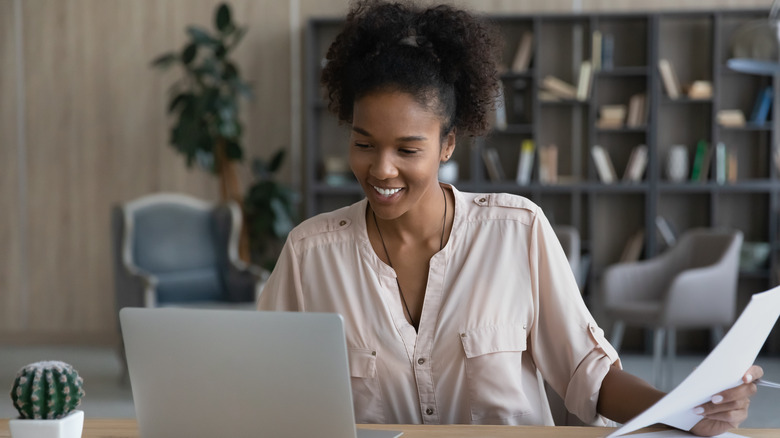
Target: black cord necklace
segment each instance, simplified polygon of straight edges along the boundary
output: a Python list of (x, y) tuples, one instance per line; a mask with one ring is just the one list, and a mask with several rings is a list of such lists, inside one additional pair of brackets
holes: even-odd
[[(406, 301), (397, 275), (396, 276), (396, 280), (401, 300), (404, 306), (407, 316), (408, 316), (413, 327), (418, 328), (418, 325), (412, 315)], [(442, 230), (440, 240), (440, 252), (443, 248), (444, 238), (446, 226), (447, 208), (447, 201), (446, 194), (443, 188), (440, 185), (444, 200), (444, 213), (442, 221)], [(376, 214), (372, 208), (372, 213), (375, 225), (379, 235), (389, 266), (394, 269), (390, 256), (377, 221)]]

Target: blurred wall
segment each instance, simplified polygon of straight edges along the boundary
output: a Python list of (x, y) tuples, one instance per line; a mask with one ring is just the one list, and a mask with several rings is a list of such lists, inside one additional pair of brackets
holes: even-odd
[[(167, 88), (178, 75), (149, 69), (149, 61), (159, 54), (182, 46), (186, 24), (210, 26), (216, 0), (0, 0), (0, 212), (0, 343), (113, 342), (116, 338), (109, 214), (111, 205), (157, 191), (178, 191), (216, 201), (217, 180), (199, 169), (189, 170), (167, 144), (169, 119), (166, 114)], [(315, 16), (344, 16), (348, 0), (231, 0), (236, 22), (249, 25), (249, 33), (235, 54), (244, 76), (254, 84), (257, 99), (245, 105), (246, 156), (267, 156), (280, 146), (291, 148), (284, 176), (294, 185), (300, 182), (301, 145), (300, 43), (307, 18)], [(769, 7), (769, 0), (601, 0), (460, 0), (452, 3), (491, 13), (571, 12), (577, 10), (657, 10)], [(249, 182), (248, 170), (243, 170), (242, 181)]]

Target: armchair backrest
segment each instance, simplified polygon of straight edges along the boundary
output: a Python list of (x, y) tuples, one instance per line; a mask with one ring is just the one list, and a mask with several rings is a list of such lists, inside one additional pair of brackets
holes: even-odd
[(130, 235), (129, 248), (133, 262), (145, 271), (155, 274), (184, 270), (211, 268), (218, 264), (218, 253), (214, 233), (213, 208), (210, 204), (194, 199), (188, 199), (180, 195), (154, 195), (125, 205), (126, 222)]

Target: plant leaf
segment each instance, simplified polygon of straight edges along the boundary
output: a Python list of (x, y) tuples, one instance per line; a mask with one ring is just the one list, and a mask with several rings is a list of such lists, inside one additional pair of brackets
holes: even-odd
[(243, 158), (243, 152), (241, 146), (236, 142), (232, 141), (228, 141), (226, 145), (226, 155), (228, 159), (233, 160), (241, 161)]
[(230, 8), (225, 2), (219, 5), (217, 10), (215, 20), (216, 28), (222, 33), (229, 33), (230, 30), (232, 30), (231, 13)]
[(194, 42), (185, 47), (182, 53), (182, 61), (185, 65), (189, 65), (193, 61), (197, 55), (198, 46)]
[(203, 45), (216, 45), (219, 41), (211, 36), (206, 30), (198, 26), (187, 26), (186, 31), (190, 36), (195, 43)]
[(178, 55), (174, 52), (170, 52), (165, 54), (161, 55), (154, 59), (151, 63), (152, 66), (164, 69), (169, 67), (170, 65), (178, 60)]
[(268, 169), (271, 173), (275, 173), (280, 167), (283, 161), (285, 154), (285, 148), (280, 148), (275, 154), (271, 160)]
[(174, 112), (177, 107), (181, 104), (187, 105), (189, 103), (189, 99), (191, 95), (188, 93), (181, 93), (174, 97), (171, 101), (169, 105), (168, 112), (170, 113)]

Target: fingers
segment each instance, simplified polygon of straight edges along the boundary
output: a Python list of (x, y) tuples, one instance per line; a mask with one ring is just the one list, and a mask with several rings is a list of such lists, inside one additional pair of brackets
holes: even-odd
[(711, 402), (703, 405), (694, 410), (695, 413), (699, 413), (706, 419), (725, 422), (730, 424), (735, 428), (747, 418), (750, 401), (747, 397), (733, 401), (716, 403)]
[(752, 365), (743, 377), (743, 383), (750, 383), (755, 380), (763, 377), (764, 373), (762, 367), (756, 365)]

